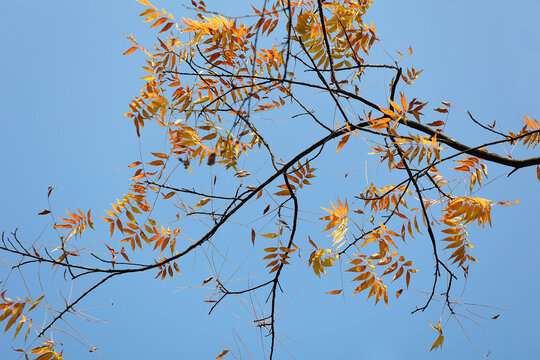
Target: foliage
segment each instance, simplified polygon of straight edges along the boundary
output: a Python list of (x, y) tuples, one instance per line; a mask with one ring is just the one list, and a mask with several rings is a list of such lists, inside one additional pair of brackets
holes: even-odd
[[(97, 276), (101, 279), (53, 312), (55, 316), (40, 326), (30, 318), (32, 309), (53, 310), (40, 302), (44, 297), (14, 301), (2, 295), (0, 320), (5, 322), (5, 332), (14, 328), (14, 339), (25, 327), (25, 342), (32, 328), (41, 345), (17, 350), (41, 360), (62, 359), (52, 340), (53, 325), (76, 310), (74, 306), (111, 278), (134, 273), (150, 272), (162, 280), (179, 277), (187, 258), (206, 245), (220, 246), (220, 231), (232, 222), (233, 215), (242, 214), (242, 223), (248, 227), (247, 241), (234, 244), (258, 258), (266, 279), (230, 290), (225, 274), (217, 273), (202, 283), (214, 286), (211, 312), (232, 295), (265, 292), (271, 309), (255, 321), (268, 336), (269, 358), (273, 358), (277, 332), (275, 307), (282, 278), (291, 262), (304, 262), (318, 277), (329, 274), (330, 268), (339, 263), (344, 276), (353, 286), (330, 291), (329, 295), (363, 293), (376, 304), (400, 297), (408, 288), (418, 270), (406, 250), (407, 241), (414, 238), (431, 246), (434, 259), (434, 277), (425, 302), (413, 312), (426, 310), (439, 297), (443, 312), (457, 321), (457, 305), (463, 306), (452, 294), (453, 283), (467, 276), (470, 262), (478, 262), (472, 254), (474, 239), (469, 238), (468, 227), (492, 226), (491, 211), (510, 202), (479, 198), (490, 164), (499, 164), (512, 172), (535, 166), (540, 181), (540, 157), (520, 159), (495, 153), (494, 145), (509, 143), (525, 152), (535, 150), (540, 140), (540, 122), (525, 115), (523, 128), (504, 133), (494, 130), (495, 125), (483, 125), (467, 112), (472, 124), (495, 139), (473, 145), (457, 141), (445, 132), (446, 121), (432, 119), (438, 114), (448, 114), (455, 108), (446, 101), (427, 115), (427, 103), (408, 95), (407, 90), (422, 73), (413, 66), (404, 69), (400, 64), (413, 55), (412, 47), (393, 64), (377, 64), (369, 61), (373, 45), (380, 41), (374, 25), (363, 22), (372, 0), (311, 1), (268, 1), (253, 7), (249, 17), (231, 18), (209, 10), (203, 1), (192, 2), (193, 17), (180, 19), (144, 0), (137, 0), (145, 7), (140, 15), (157, 33), (157, 43), (147, 50), (130, 34), (131, 47), (123, 54), (141, 53), (144, 58), (144, 84), (125, 115), (132, 121), (138, 138), (145, 137), (145, 127), (153, 126), (167, 138), (164, 149), (142, 155), (127, 167), (132, 171), (129, 189), (101, 216), (109, 238), (100, 246), (107, 248), (110, 260), (88, 251), (80, 240), (89, 228), (94, 229), (91, 211), (67, 211), (68, 217), (57, 220), (51, 207), (39, 214), (52, 216), (53, 228), (59, 231), (59, 245), (32, 244), (19, 240), (16, 232), (2, 239), (2, 254), (19, 258), (17, 269), (46, 264), (51, 272), (62, 268), (66, 282)], [(334, 171), (328, 154), (346, 157), (348, 148), (362, 151), (362, 142), (388, 176), (346, 195), (336, 188), (316, 195), (308, 189), (318, 178)], [(263, 120), (301, 117), (310, 118), (312, 129), (293, 136), (297, 141), (289, 149), (277, 146), (275, 125)], [(299, 236), (306, 221), (299, 216), (306, 209), (300, 204), (313, 195), (327, 214), (318, 218), (322, 230), (332, 239), (328, 242), (318, 234)], [(391, 71), (393, 79), (378, 97), (368, 98), (361, 95), (364, 77)], [(212, 191), (206, 191), (202, 185), (188, 189), (183, 175), (194, 172), (210, 177)], [(444, 323), (430, 326), (439, 334), (431, 350), (442, 347)], [(361, 204), (362, 209), (351, 209), (348, 202)], [(224, 357), (230, 350), (224, 349), (216, 359)], [(451, 251), (447, 257), (441, 246)]]

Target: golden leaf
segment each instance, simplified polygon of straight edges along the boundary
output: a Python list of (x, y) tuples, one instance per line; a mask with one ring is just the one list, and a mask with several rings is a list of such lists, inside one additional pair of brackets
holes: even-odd
[(204, 206), (206, 204), (212, 199), (209, 198), (205, 198), (201, 200), (195, 205), (194, 209), (198, 207)]
[(206, 96), (202, 97), (198, 99), (191, 103), (193, 105), (195, 105), (203, 103), (209, 100), (210, 98), (209, 96)]
[(340, 139), (336, 152), (336, 153), (340, 151), (341, 148), (346, 144), (349, 139), (351, 134), (348, 134), (344, 136)]
[(444, 337), (443, 335), (439, 335), (435, 342), (433, 344), (430, 350), (430, 351), (438, 349), (440, 346), (441, 348), (444, 341)]

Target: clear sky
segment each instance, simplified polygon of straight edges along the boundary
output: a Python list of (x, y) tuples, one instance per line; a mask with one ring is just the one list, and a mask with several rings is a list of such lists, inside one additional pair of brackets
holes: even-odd
[[(94, 243), (108, 230), (97, 217), (127, 190), (129, 176), (124, 167), (137, 159), (139, 147), (132, 123), (122, 115), (142, 84), (142, 56), (121, 56), (131, 46), (122, 34), (131, 34), (149, 47), (155, 34), (137, 16), (144, 8), (133, 0), (100, 1), (29, 0), (5, 2), (0, 15), (0, 41), (3, 51), (0, 62), (2, 68), (0, 154), (4, 170), (0, 180), (0, 230), (8, 233), (18, 228), (20, 238), (30, 242), (54, 236), (45, 217), (36, 214), (47, 207), (47, 186), (55, 186), (51, 204), (59, 214), (66, 208), (92, 209), (99, 230), (90, 237)], [(538, 95), (540, 46), (537, 16), (540, 10), (539, 1), (524, 0), (513, 6), (499, 0), (409, 0), (376, 1), (365, 18), (373, 21), (388, 53), (413, 47), (415, 55), (407, 62), (424, 71), (409, 92), (436, 107), (441, 100), (473, 113), (478, 120), (516, 131), (523, 126), (523, 114), (540, 117)], [(65, 359), (152, 359), (214, 359), (224, 347), (238, 355), (233, 333), (239, 335), (255, 359), (261, 358), (261, 340), (248, 311), (232, 299), (210, 316), (203, 301), (210, 293), (205, 289), (181, 289), (197, 284), (212, 274), (209, 268), (190, 263), (184, 266), (185, 276), (174, 280), (152, 281), (152, 274), (112, 281), (85, 300), (81, 307), (106, 323), (86, 322), (73, 317), (69, 320), (99, 352), (88, 353), (88, 345), (57, 333), (58, 341), (65, 342)], [(454, 321), (445, 330), (446, 339), (441, 352), (428, 353), (436, 334), (427, 324), (439, 320), (436, 310), (410, 316), (410, 312), (424, 300), (410, 291), (386, 308), (365, 301), (365, 295), (340, 297), (323, 294), (341, 287), (339, 275), (317, 279), (304, 264), (291, 266), (277, 328), (284, 336), (279, 338), (295, 358), (384, 359), (472, 359), (480, 356)], [(502, 315), (496, 320), (480, 320), (481, 328), (464, 318), (462, 322), (474, 345), (493, 359), (536, 359), (540, 317), (538, 307), (540, 288), (537, 273), (540, 185), (532, 168), (520, 171), (507, 178), (502, 169), (492, 168), (489, 184), (481, 196), (502, 201), (520, 199), (520, 205), (493, 209), (493, 228), (474, 232), (475, 257), (481, 262), (472, 266), (464, 297), (467, 302), (507, 309), (479, 309), (485, 316)], [(453, 112), (448, 128), (452, 136), (473, 144), (477, 139), (461, 113)], [(181, 1), (155, 0), (151, 3), (172, 12), (177, 19), (190, 14)], [(430, 256), (426, 252), (425, 269), (411, 288), (428, 291), (431, 278)], [(10, 296), (28, 296), (16, 272), (5, 285)], [(9, 349), (10, 333), (0, 338), (1, 359), (17, 358)], [(249, 1), (227, 1), (226, 13), (241, 13)], [(336, 192), (317, 197), (313, 212), (335, 199)], [(24, 278), (31, 284), (38, 284), (37, 272), (27, 271)], [(428, 239), (417, 239), (412, 249), (427, 247)], [(278, 359), (288, 359), (287, 352), (277, 345)], [(320, 223), (310, 229), (303, 229), (301, 234), (320, 232)], [(333, 187), (330, 181), (316, 185), (320, 191)], [(1, 267), (0, 281), (7, 277), (9, 268)], [(31, 296), (39, 297), (39, 289), (30, 286)], [(74, 291), (83, 289), (86, 284), (74, 284)], [(52, 281), (44, 277), (43, 287)], [(538, 149), (527, 154), (539, 156)], [(250, 358), (245, 348), (242, 358)], [(236, 236), (231, 230), (225, 236)]]

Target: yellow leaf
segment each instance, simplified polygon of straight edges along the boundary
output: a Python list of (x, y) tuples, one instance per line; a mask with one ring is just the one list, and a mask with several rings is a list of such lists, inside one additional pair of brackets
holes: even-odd
[(276, 233), (269, 233), (265, 234), (261, 234), (261, 236), (268, 238), (274, 238), (278, 236), (278, 234)]
[(430, 351), (435, 350), (442, 346), (442, 345), (444, 341), (444, 337), (443, 335), (439, 335), (439, 336), (433, 344), (430, 350)]
[(149, 2), (146, 0), (136, 0), (140, 3), (147, 6), (152, 7), (154, 6)]
[(391, 100), (389, 100), (390, 103), (393, 108), (397, 110), (397, 111), (401, 113), (402, 111), (401, 107), (398, 104)]
[(203, 103), (209, 100), (210, 98), (209, 96), (205, 96), (203, 97), (202, 97), (198, 99), (191, 103), (192, 105), (196, 105), (202, 103)]
[(41, 296), (33, 302), (29, 309), (26, 311), (28, 312), (35, 308), (40, 302), (44, 297), (44, 295)]
[(25, 314), (24, 316), (23, 314), (14, 334), (14, 339), (16, 338), (22, 327), (26, 320)]
[(201, 200), (195, 205), (194, 209), (198, 207), (204, 206), (206, 204), (212, 199), (209, 198), (205, 198)]
[(156, 79), (155, 76), (146, 76), (139, 79), (142, 79), (140, 80), (148, 81), (152, 81)]
[(51, 352), (46, 353), (42, 355), (35, 359), (36, 360), (49, 360), (54, 357), (55, 353), (51, 351)]
[(35, 354), (43, 354), (47, 353), (51, 351), (51, 347), (47, 345), (48, 346), (43, 346), (37, 347), (31, 350), (30, 349), (30, 353)]

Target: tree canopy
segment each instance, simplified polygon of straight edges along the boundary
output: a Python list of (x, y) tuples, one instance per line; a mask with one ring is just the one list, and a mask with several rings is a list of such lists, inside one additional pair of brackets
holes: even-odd
[[(8, 280), (2, 293), (1, 320), (17, 351), (30, 359), (62, 359), (61, 344), (54, 338), (66, 332), (76, 339), (85, 339), (77, 330), (77, 318), (90, 319), (92, 314), (81, 308), (96, 303), (95, 293), (108, 283), (150, 273), (157, 281), (180, 281), (183, 287), (199, 287), (201, 307), (212, 316), (235, 301), (261, 338), (260, 344), (243, 343), (241, 335), (235, 335), (242, 346), (224, 345), (216, 359), (250, 353), (258, 345), (266, 358), (272, 359), (291, 333), (280, 327), (280, 313), (295, 296), (298, 269), (308, 269), (314, 279), (333, 278), (332, 289), (312, 283), (329, 297), (343, 297), (356, 304), (387, 307), (409, 293), (420, 294), (411, 313), (428, 312), (435, 339), (426, 339), (427, 350), (440, 350), (445, 340), (445, 327), (466, 317), (476, 319), (478, 308), (462, 299), (462, 291), (481, 256), (473, 251), (480, 228), (497, 227), (491, 213), (520, 202), (516, 199), (486, 198), (485, 186), (495, 180), (512, 186), (514, 173), (522, 172), (540, 180), (540, 124), (532, 114), (525, 114), (518, 126), (506, 130), (444, 100), (429, 104), (412, 89), (424, 72), (414, 65), (413, 45), (381, 56), (376, 49), (385, 40), (366, 19), (372, 0), (252, 1), (242, 14), (226, 14), (226, 9), (208, 7), (203, 1), (191, 1), (189, 17), (176, 17), (147, 0), (140, 0), (142, 21), (155, 32), (156, 42), (149, 47), (128, 34), (129, 45), (123, 55), (142, 58), (143, 85), (124, 112), (141, 147), (133, 150), (133, 161), (127, 165), (131, 183), (103, 212), (75, 202), (65, 215), (50, 205), (38, 214), (49, 217), (58, 237), (33, 241), (19, 237), (16, 230), (4, 233), (0, 251), (11, 272), (19, 271), (23, 282), (36, 274), (51, 281), (40, 285), (40, 296), (11, 292)], [(430, 279), (423, 289), (413, 286), (418, 273), (429, 274)], [(46, 195), (50, 201), (57, 191), (51, 185)], [(320, 313), (316, 301), (305, 305)], [(499, 311), (494, 309), (486, 318), (496, 319)], [(456, 117), (466, 119), (456, 126), (452, 122)]]

